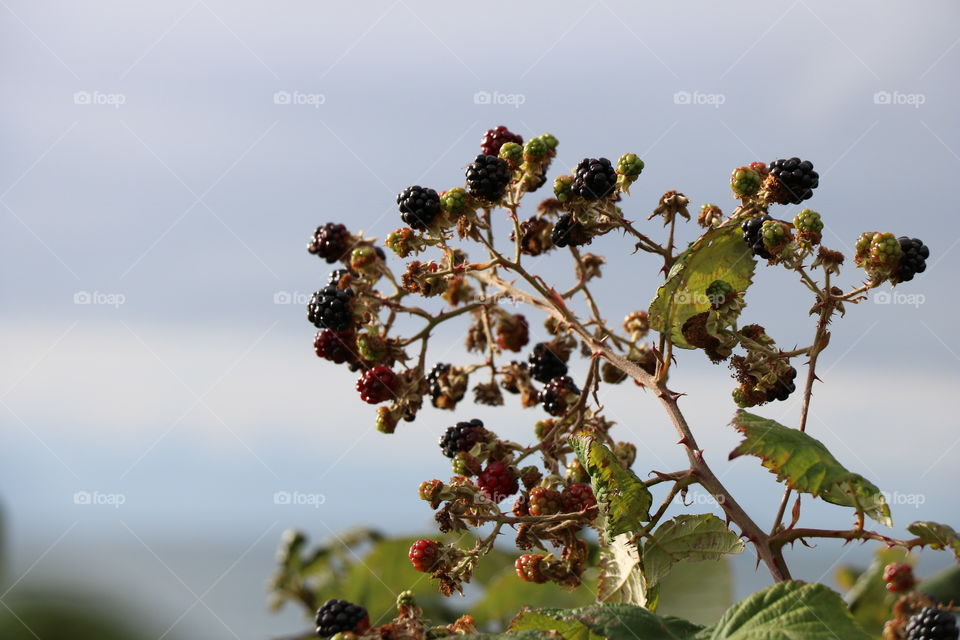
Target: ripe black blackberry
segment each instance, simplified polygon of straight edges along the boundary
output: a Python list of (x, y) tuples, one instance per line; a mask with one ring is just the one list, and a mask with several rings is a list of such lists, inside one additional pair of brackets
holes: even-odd
[(413, 229), (424, 230), (431, 224), (441, 212), (440, 198), (435, 190), (414, 185), (407, 188), (399, 194), (396, 199), (402, 220)]
[(502, 196), (507, 185), (511, 179), (511, 172), (506, 161), (496, 156), (480, 154), (467, 168), (466, 177), (468, 191), (472, 196), (490, 201), (498, 201)]
[(340, 599), (329, 599), (316, 613), (316, 632), (318, 636), (329, 638), (337, 633), (348, 632), (361, 633), (369, 627), (369, 619), (367, 611), (364, 607)]
[(575, 220), (571, 214), (563, 214), (555, 224), (551, 233), (551, 242), (558, 247), (575, 246), (580, 246), (591, 243), (592, 239), (586, 229), (579, 222)]
[(349, 249), (350, 241), (350, 233), (343, 224), (327, 223), (316, 229), (308, 246), (308, 252), (324, 259), (329, 263), (333, 263), (342, 259)]
[(957, 640), (960, 636), (955, 617), (947, 611), (934, 607), (925, 607), (918, 613), (909, 618), (905, 628), (907, 640)]
[(463, 380), (451, 380), (447, 374), (451, 371), (451, 365), (447, 363), (437, 363), (427, 375), (427, 380), (431, 397), (431, 402), (434, 407), (453, 410), (458, 402), (463, 399), (467, 385), (465, 376), (455, 376)]
[(769, 173), (775, 180), (771, 190), (771, 197), (780, 204), (799, 204), (803, 201), (812, 197), (813, 191), (818, 185), (818, 173), (814, 171), (813, 164), (808, 161), (802, 161), (796, 157), (786, 159), (779, 159), (769, 164)]
[(539, 343), (534, 346), (533, 351), (528, 358), (530, 376), (539, 382), (546, 383), (555, 378), (565, 376), (568, 370), (567, 364), (551, 349), (547, 343)]
[(742, 225), (742, 229), (744, 233), (744, 240), (750, 247), (755, 256), (765, 259), (772, 259), (773, 255), (768, 252), (763, 242), (761, 232), (761, 228), (764, 222), (773, 219), (768, 215), (763, 215), (765, 216), (752, 218), (746, 221)]
[(349, 290), (340, 290), (333, 286), (327, 286), (312, 295), (307, 306), (307, 318), (315, 327), (322, 329), (329, 329), (333, 331), (345, 331), (351, 329), (353, 322), (351, 305), (352, 307), (353, 292)]
[(902, 252), (899, 268), (894, 276), (895, 282), (904, 282), (912, 280), (916, 274), (924, 272), (926, 268), (926, 260), (929, 256), (929, 248), (919, 239), (902, 236), (897, 239)]
[(577, 165), (572, 190), (576, 194), (586, 200), (598, 200), (606, 197), (613, 193), (617, 182), (617, 173), (608, 158), (585, 158)]
[(557, 417), (563, 416), (567, 411), (575, 400), (572, 396), (579, 396), (580, 391), (570, 376), (563, 376), (552, 379), (540, 392), (539, 397), (539, 402), (550, 415)]
[(767, 390), (767, 401), (770, 402), (775, 400), (784, 401), (796, 390), (795, 380), (797, 373), (796, 368), (790, 367), (782, 377), (775, 383), (773, 387)]
[(469, 451), (474, 445), (486, 439), (488, 433), (479, 419), (474, 419), (467, 422), (460, 422), (453, 426), (447, 428), (439, 440), (439, 444), (444, 455), (449, 458), (454, 458), (457, 453)]
[(447, 363), (437, 363), (427, 375), (427, 380), (434, 405), (443, 392), (440, 382), (441, 376), (449, 371), (451, 367), (451, 365)]
[(357, 273), (350, 269), (340, 268), (341, 269), (336, 269), (329, 274), (327, 284), (329, 286), (333, 286), (339, 289), (341, 281), (344, 276), (349, 275), (354, 278), (358, 277)]
[(481, 141), (481, 151), (483, 155), (490, 156), (499, 156), (500, 149), (504, 143), (512, 142), (523, 146), (523, 138), (519, 135), (512, 132), (505, 126), (501, 125), (487, 131), (484, 135)]

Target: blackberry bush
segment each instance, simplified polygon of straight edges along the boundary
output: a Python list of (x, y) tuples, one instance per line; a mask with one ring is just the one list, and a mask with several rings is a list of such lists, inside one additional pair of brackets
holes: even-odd
[[(525, 140), (499, 126), (484, 134), (480, 154), (468, 164), (464, 183), (441, 190), (415, 185), (403, 190), (396, 200), (406, 226), (390, 233), (385, 243), (403, 265), (389, 265), (377, 240), (331, 222), (316, 231), (309, 252), (344, 264), (310, 300), (307, 319), (319, 329), (313, 345), (319, 357), (362, 370), (355, 385), (363, 401), (378, 405), (369, 421), (424, 473), (417, 493), (440, 533), (399, 542), (356, 533), (307, 554), (303, 536), (286, 538), (272, 586), (279, 601), (296, 600), (310, 609), (365, 571), (348, 571), (358, 547), (373, 546), (368, 557), (389, 579), (387, 549), (446, 596), (514, 569), (520, 580), (585, 593), (584, 580), (595, 581), (599, 603), (585, 608), (521, 613), (506, 637), (543, 632), (620, 637), (733, 638), (764, 637), (868, 639), (860, 624), (886, 639), (957, 637), (949, 605), (938, 604), (910, 570), (913, 552), (923, 547), (960, 551), (960, 534), (946, 524), (918, 520), (901, 539), (872, 525), (893, 526), (886, 494), (815, 439), (813, 400), (829, 345), (848, 336), (832, 328), (879, 287), (907, 286), (926, 270), (932, 250), (917, 238), (869, 229), (854, 240), (853, 264), (865, 273), (849, 276), (844, 254), (823, 244), (830, 208), (787, 210), (811, 198), (820, 181), (812, 163), (795, 157), (716, 170), (718, 182), (728, 178), (736, 206), (727, 211), (672, 189), (638, 208), (626, 200), (646, 168), (637, 154), (623, 153), (617, 162), (587, 156), (568, 176), (551, 172), (559, 141), (548, 133)], [(752, 457), (785, 486), (770, 516), (747, 513), (715, 470), (728, 459), (700, 445), (680, 406), (689, 404), (677, 369), (703, 356), (726, 369), (728, 398), (718, 410), (741, 440), (727, 458)], [(749, 547), (774, 584), (731, 608), (712, 628), (658, 616), (655, 606), (674, 564), (717, 560)], [(478, 633), (477, 621), (468, 615), (441, 625), (451, 612), (401, 591), (394, 620), (368, 628), (359, 606), (332, 599), (319, 610), (317, 626), (321, 634), (353, 634), (368, 640), (403, 638), (422, 640)], [(882, 563), (859, 575), (846, 603), (825, 586), (794, 581), (784, 550), (793, 547), (798, 556), (821, 539), (877, 544), (885, 549)], [(782, 287), (758, 295), (806, 295), (812, 328), (807, 337), (759, 324), (761, 312), (750, 306), (758, 268), (797, 283), (799, 294)], [(633, 423), (648, 406), (664, 411), (665, 420), (643, 420), (642, 438), (669, 437), (685, 455), (683, 468), (666, 470), (634, 443), (617, 440), (626, 433), (602, 403), (607, 393), (630, 393), (639, 413), (618, 419)], [(434, 461), (408, 449), (402, 420), (441, 434)], [(847, 529), (812, 526), (806, 504), (818, 498), (848, 512)], [(648, 291), (653, 300), (612, 323), (607, 304), (642, 300), (643, 269), (663, 279)], [(462, 408), (471, 399), (486, 410), (511, 404), (517, 411), (491, 431)], [(628, 271), (597, 253), (602, 248), (633, 254)], [(552, 180), (553, 192), (522, 213), (533, 191)], [(393, 490), (371, 455), (370, 474), (383, 490)], [(709, 496), (712, 511), (685, 501), (692, 490)], [(463, 336), (463, 356), (442, 341), (452, 335)], [(384, 585), (348, 591), (374, 598)], [(460, 411), (451, 427), (436, 410)], [(796, 415), (768, 405), (792, 400)], [(613, 277), (605, 300), (596, 281)]]

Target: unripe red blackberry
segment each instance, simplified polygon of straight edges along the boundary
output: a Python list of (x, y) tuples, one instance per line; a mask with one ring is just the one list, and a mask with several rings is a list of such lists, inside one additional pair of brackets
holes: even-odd
[(519, 489), (518, 479), (513, 471), (504, 463), (497, 461), (490, 463), (479, 475), (477, 479), (477, 485), (488, 499), (498, 503), (510, 496), (516, 494)]
[(439, 555), (440, 543), (434, 540), (426, 539), (420, 539), (413, 543), (408, 552), (408, 557), (416, 570), (422, 572), (429, 573), (433, 571), (437, 563)]
[(531, 489), (529, 493), (528, 512), (534, 516), (541, 516), (552, 515), (560, 512), (562, 507), (562, 500), (561, 495), (558, 491), (545, 487), (539, 486)]
[(591, 485), (584, 483), (574, 483), (567, 486), (562, 493), (562, 504), (564, 513), (573, 513), (595, 508), (597, 504)]
[(543, 575), (542, 568), (544, 556), (537, 554), (524, 554), (517, 558), (515, 562), (515, 567), (518, 577), (523, 581), (541, 584), (546, 582), (547, 578)]
[(316, 229), (308, 246), (308, 252), (324, 259), (329, 263), (333, 263), (342, 259), (349, 249), (350, 241), (350, 233), (343, 224), (327, 223)]
[(355, 360), (356, 354), (354, 343), (354, 335), (352, 331), (335, 332), (330, 330), (323, 330), (316, 333), (314, 341), (314, 348), (317, 356), (338, 364)]
[(370, 404), (378, 404), (395, 398), (395, 394), (400, 382), (399, 378), (393, 370), (385, 366), (379, 365), (366, 370), (361, 375), (356, 384), (356, 388), (360, 393), (362, 400)]
[(884, 568), (883, 577), (887, 590), (893, 593), (897, 593), (909, 591), (915, 586), (915, 580), (911, 566), (904, 563), (890, 563)]
[(498, 156), (502, 146), (506, 143), (511, 142), (519, 145), (523, 145), (523, 138), (519, 135), (512, 132), (505, 126), (502, 125), (486, 131), (481, 141), (481, 154), (489, 156)]

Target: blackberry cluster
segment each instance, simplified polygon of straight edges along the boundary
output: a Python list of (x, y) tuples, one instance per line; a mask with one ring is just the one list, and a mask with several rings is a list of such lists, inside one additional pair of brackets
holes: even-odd
[(551, 241), (554, 245), (559, 247), (574, 246), (581, 246), (592, 242), (592, 238), (582, 224), (575, 220), (571, 214), (563, 214), (555, 224), (551, 234)]
[(814, 170), (813, 165), (810, 161), (802, 161), (796, 157), (786, 159), (779, 159), (769, 164), (769, 174), (775, 178), (779, 188), (775, 188), (771, 194), (774, 200), (780, 204), (799, 204), (803, 201), (812, 197), (813, 191), (818, 185), (819, 174)]
[(314, 348), (318, 357), (340, 364), (355, 360), (356, 356), (354, 349), (354, 336), (352, 331), (337, 332), (329, 330), (318, 331), (314, 340)]
[(458, 452), (467, 452), (477, 443), (485, 440), (488, 433), (479, 419), (474, 419), (468, 422), (460, 422), (453, 426), (447, 428), (439, 442), (443, 455), (449, 458), (454, 458)]
[(467, 187), (470, 195), (489, 201), (498, 201), (502, 196), (506, 187), (510, 181), (512, 176), (506, 161), (494, 155), (485, 155), (481, 154), (467, 167), (466, 174)]
[(918, 613), (912, 616), (908, 621), (905, 628), (907, 640), (957, 640), (960, 636), (955, 617), (947, 611), (934, 607), (925, 607)]
[(613, 193), (617, 182), (617, 174), (610, 161), (606, 158), (595, 159), (591, 158), (585, 158), (577, 165), (572, 188), (573, 192), (586, 200), (595, 201), (606, 197)]
[(512, 142), (523, 146), (523, 139), (520, 135), (512, 133), (507, 127), (502, 125), (486, 131), (481, 141), (481, 151), (483, 155), (490, 156), (499, 156), (500, 150), (504, 143)]
[(441, 212), (440, 198), (435, 190), (414, 185), (407, 188), (398, 195), (396, 200), (403, 221), (413, 229), (424, 230), (434, 221)]
[(797, 373), (796, 368), (790, 367), (766, 393), (768, 403), (775, 400), (784, 401), (796, 390), (795, 380)]
[(316, 632), (319, 636), (328, 638), (338, 633), (347, 632), (361, 633), (370, 625), (367, 610), (363, 607), (344, 600), (330, 599), (316, 613)]
[(565, 376), (568, 370), (566, 363), (551, 349), (547, 343), (539, 343), (534, 346), (533, 351), (528, 358), (530, 376), (536, 380), (543, 383), (547, 383), (555, 378)]
[(899, 267), (894, 277), (897, 282), (904, 282), (912, 280), (916, 274), (924, 272), (926, 268), (926, 260), (929, 256), (929, 249), (920, 239), (901, 236), (898, 240), (902, 253)]
[(543, 407), (550, 415), (557, 417), (563, 416), (567, 411), (571, 403), (569, 396), (574, 395), (579, 395), (580, 391), (570, 376), (563, 376), (552, 379), (540, 392), (538, 400)]
[(324, 259), (329, 263), (333, 263), (342, 259), (349, 249), (350, 239), (350, 233), (343, 224), (327, 223), (316, 229), (308, 246), (308, 252)]
[(742, 228), (744, 235), (744, 240), (750, 247), (755, 256), (765, 259), (772, 259), (773, 255), (768, 252), (764, 244), (761, 230), (764, 222), (772, 220), (769, 215), (763, 215), (765, 216), (752, 218), (746, 221), (742, 224)]
[(358, 274), (350, 269), (343, 268), (332, 271), (329, 275), (327, 285), (339, 288), (347, 289), (347, 287), (341, 287), (340, 284), (344, 276), (349, 275), (353, 278), (358, 277)]
[(329, 329), (333, 331), (345, 331), (351, 329), (353, 322), (351, 305), (354, 293), (349, 290), (340, 290), (333, 286), (327, 286), (312, 295), (307, 306), (307, 318), (315, 327), (322, 329)]
[(364, 402), (371, 404), (377, 404), (392, 399), (400, 381), (395, 372), (387, 366), (378, 365), (364, 371), (356, 382), (356, 388)]
[(489, 464), (478, 476), (477, 485), (488, 499), (496, 503), (500, 502), (506, 498), (517, 493), (519, 486), (518, 480), (514, 472), (504, 463), (497, 461)]

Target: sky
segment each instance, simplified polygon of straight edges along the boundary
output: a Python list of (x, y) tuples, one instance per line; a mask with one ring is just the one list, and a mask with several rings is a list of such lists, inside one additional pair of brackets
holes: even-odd
[[(430, 512), (414, 497), (418, 482), (450, 473), (434, 442), (454, 421), (479, 416), (504, 437), (529, 438), (537, 410), (475, 408), (465, 403), (455, 415), (431, 409), (390, 437), (373, 430), (373, 408), (358, 401), (350, 373), (317, 360), (303, 306), (329, 269), (303, 249), (314, 227), (331, 220), (380, 239), (401, 224), (393, 198), (407, 185), (458, 186), (485, 129), (502, 124), (527, 137), (550, 131), (561, 141), (551, 178), (587, 157), (640, 154), (647, 166), (623, 208), (641, 222), (668, 188), (732, 211), (727, 179), (737, 165), (795, 155), (813, 161), (822, 178), (810, 205), (825, 217), (825, 243), (848, 254), (861, 230), (920, 236), (932, 249), (928, 271), (887, 299), (868, 299), (834, 324), (831, 348), (823, 355), (810, 428), (847, 465), (898, 498), (895, 533), (913, 519), (954, 520), (958, 425), (952, 396), (960, 381), (954, 276), (960, 263), (960, 224), (951, 204), (960, 158), (955, 69), (960, 59), (956, 4), (832, 3), (809, 0), (760, 4), (587, 2), (462, 5), (436, 2), (73, 2), (48, 8), (23, 0), (0, 0), (0, 111), (1, 321), (0, 416), (5, 437), (0, 460), (0, 497), (9, 530), (6, 550), (16, 589), (55, 580), (85, 585), (107, 595), (156, 600), (150, 623), (170, 638), (264, 636), (298, 629), (297, 615), (272, 616), (264, 610), (263, 586), (282, 529), (300, 526), (316, 540), (361, 523), (399, 532), (430, 530)], [(728, 372), (694, 352), (682, 354), (672, 381), (710, 462), (748, 509), (771, 518), (781, 490), (755, 460), (725, 461), (738, 438), (726, 424), (732, 413)], [(651, 397), (626, 386), (603, 399), (622, 439), (639, 442), (638, 472), (679, 468), (684, 457)], [(612, 234), (590, 246), (609, 260), (595, 291), (608, 319), (647, 306), (657, 287), (657, 265)], [(765, 325), (783, 345), (805, 345), (814, 331), (805, 290), (782, 270), (764, 269), (748, 295), (746, 317)], [(834, 559), (866, 558), (866, 551), (823, 546), (803, 577), (828, 580)], [(459, 355), (462, 326), (438, 332), (431, 360)], [(844, 524), (848, 514), (807, 501), (810, 524)], [(763, 408), (762, 415), (795, 424), (800, 404), (796, 399)], [(560, 260), (544, 258), (531, 268), (568, 284), (574, 276)], [(307, 505), (275, 505), (275, 492), (320, 496)], [(855, 287), (862, 274), (849, 264), (841, 283)], [(697, 233), (689, 224), (678, 235), (689, 242)]]

